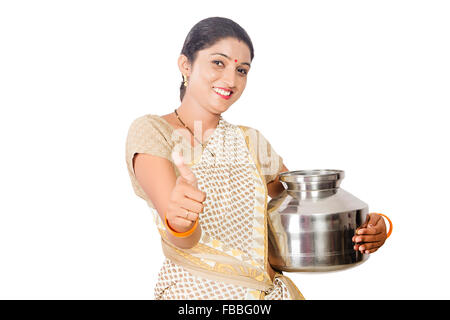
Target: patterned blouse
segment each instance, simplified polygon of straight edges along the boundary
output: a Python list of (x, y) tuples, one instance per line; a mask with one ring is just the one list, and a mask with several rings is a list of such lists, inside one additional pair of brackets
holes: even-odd
[[(136, 195), (145, 200), (153, 214), (154, 220), (160, 234), (165, 259), (159, 273), (154, 292), (154, 299), (232, 299), (236, 300), (259, 299), (305, 299), (290, 278), (277, 271), (273, 282), (268, 275), (268, 251), (267, 184), (275, 179), (280, 172), (283, 165), (283, 160), (259, 131), (249, 127), (231, 124), (221, 117), (217, 126), (208, 139), (204, 151), (200, 143), (194, 146), (163, 118), (157, 115), (147, 114), (134, 120), (129, 129), (126, 144), (126, 162), (133, 189)], [(136, 153), (145, 153), (164, 158), (173, 163), (171, 154), (174, 149), (181, 150), (185, 161), (197, 177), (198, 188), (206, 193), (203, 212), (198, 216), (202, 231), (202, 237), (197, 245), (189, 249), (182, 249), (172, 244), (167, 238), (165, 225), (151, 201), (138, 183), (134, 173), (133, 158)], [(178, 168), (174, 166), (176, 176), (179, 176)]]

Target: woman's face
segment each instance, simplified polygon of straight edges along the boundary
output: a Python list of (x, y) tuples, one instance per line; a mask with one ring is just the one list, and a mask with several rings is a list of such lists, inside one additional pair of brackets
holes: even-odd
[[(219, 114), (227, 110), (234, 102), (238, 100), (245, 88), (250, 67), (250, 52), (249, 48), (245, 43), (234, 38), (226, 38), (219, 41), (209, 48), (197, 52), (197, 56), (192, 67), (189, 71), (184, 73), (188, 75), (188, 84), (184, 98), (193, 99), (201, 106), (216, 114)], [(225, 97), (214, 90), (220, 88), (225, 91), (232, 91), (231, 95)]]

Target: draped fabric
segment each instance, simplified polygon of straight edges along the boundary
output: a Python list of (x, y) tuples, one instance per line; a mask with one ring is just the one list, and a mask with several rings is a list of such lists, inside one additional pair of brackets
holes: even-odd
[[(129, 129), (126, 146), (126, 161), (134, 192), (146, 201), (153, 214), (154, 220), (160, 234), (162, 247), (165, 257), (154, 291), (154, 299), (303, 299), (302, 294), (289, 278), (278, 272), (272, 282), (268, 273), (268, 256), (267, 183), (274, 180), (282, 168), (282, 159), (259, 131), (249, 127), (230, 124), (222, 117), (214, 131), (209, 137), (204, 150), (200, 144), (192, 147), (189, 141), (160, 116), (149, 114), (135, 119)], [(136, 153), (147, 153), (167, 159), (172, 162), (171, 155), (173, 149), (181, 150), (186, 162), (196, 176), (199, 189), (206, 193), (203, 212), (198, 216), (202, 231), (202, 237), (197, 245), (189, 249), (181, 249), (172, 244), (167, 238), (165, 226), (154, 206), (137, 181), (133, 170), (133, 158)], [(175, 166), (176, 177), (180, 173)]]

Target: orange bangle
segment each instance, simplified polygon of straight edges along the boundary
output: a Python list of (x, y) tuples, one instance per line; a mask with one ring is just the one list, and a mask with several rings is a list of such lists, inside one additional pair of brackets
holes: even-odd
[(194, 232), (197, 227), (198, 223), (198, 218), (195, 222), (195, 223), (191, 229), (184, 232), (178, 232), (173, 229), (169, 224), (166, 216), (165, 219), (165, 224), (168, 231), (173, 235), (177, 237), (182, 238), (186, 237), (190, 235)]

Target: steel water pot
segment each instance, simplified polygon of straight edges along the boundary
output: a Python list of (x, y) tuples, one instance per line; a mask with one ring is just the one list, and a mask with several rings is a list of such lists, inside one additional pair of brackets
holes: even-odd
[(340, 187), (340, 183), (344, 177), (344, 171), (327, 169), (323, 170), (305, 170), (282, 172), (279, 178), (285, 189), (279, 196), (270, 200), (268, 204), (269, 242), (269, 262), (274, 269), (290, 272), (311, 271), (331, 271), (344, 269), (358, 265), (366, 261), (369, 255), (355, 250), (352, 240), (356, 230), (368, 219), (368, 205)]

